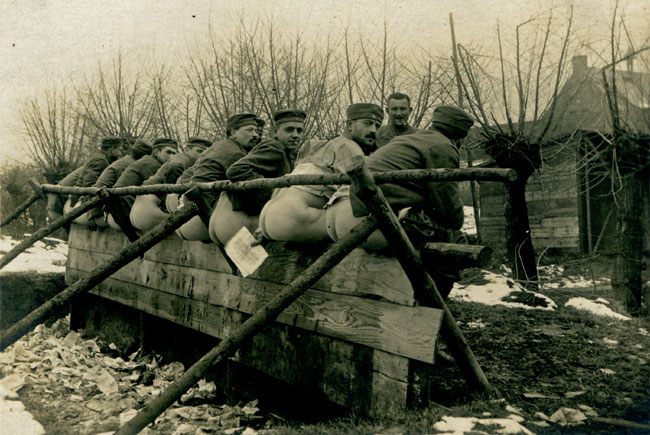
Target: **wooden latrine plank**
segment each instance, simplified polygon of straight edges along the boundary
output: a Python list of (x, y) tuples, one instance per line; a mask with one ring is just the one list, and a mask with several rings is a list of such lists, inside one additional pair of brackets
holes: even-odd
[[(404, 409), (409, 392), (408, 377), (409, 370), (408, 359), (382, 351), (309, 332), (302, 332), (287, 325), (275, 323), (265, 329), (237, 351), (233, 359), (291, 384), (323, 394), (328, 400), (346, 407), (357, 413), (384, 415)], [(95, 295), (115, 301), (153, 315), (217, 337), (223, 337), (242, 323), (248, 316), (241, 312), (172, 294), (113, 278), (109, 278), (90, 292)], [(88, 272), (68, 267), (65, 278), (71, 282), (85, 276)]]
[[(396, 258), (379, 256), (365, 253), (362, 249), (356, 249), (315, 284), (313, 288), (343, 294), (368, 297), (404, 305), (414, 306), (413, 291), (410, 282)], [(231, 267), (215, 244), (183, 241), (175, 235), (171, 235), (146, 253), (144, 259), (166, 264), (187, 266), (195, 268), (227, 273), (231, 273)], [(274, 242), (266, 246), (269, 257), (251, 277), (278, 283), (289, 283), (304, 271), (325, 250), (325, 245), (309, 245)], [(91, 231), (86, 227), (75, 225), (72, 229), (70, 239), (70, 247), (98, 253), (114, 253), (124, 248), (129, 241), (121, 232), (110, 229)]]
[[(278, 317), (278, 322), (349, 341), (428, 363), (434, 363), (435, 345), (441, 322), (441, 310), (427, 307), (410, 307), (369, 299), (315, 290), (309, 290)], [(225, 273), (149, 261), (145, 258), (134, 262), (117, 272), (113, 277), (122, 281), (143, 286), (215, 306), (221, 306), (248, 314), (254, 313), (282, 289), (285, 285), (256, 279), (244, 278)], [(68, 268), (89, 271), (110, 258), (110, 254), (94, 253), (73, 249), (69, 250)]]

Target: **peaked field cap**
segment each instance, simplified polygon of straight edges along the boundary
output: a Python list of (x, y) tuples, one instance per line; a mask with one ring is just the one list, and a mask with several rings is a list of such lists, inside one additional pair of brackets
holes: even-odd
[(287, 122), (305, 122), (307, 115), (305, 111), (298, 109), (284, 109), (273, 112), (273, 121), (275, 126)]
[(257, 117), (256, 117), (255, 121), (258, 127), (263, 128), (266, 124), (266, 123), (263, 118)]
[(244, 113), (242, 114), (237, 114), (233, 115), (227, 119), (226, 126), (226, 131), (230, 131), (244, 126), (252, 125), (257, 127), (258, 125), (257, 119), (259, 119), (256, 114), (248, 113)]
[(455, 106), (439, 106), (434, 109), (432, 120), (432, 126), (439, 130), (451, 139), (460, 139), (468, 135), (469, 130), (474, 123), (473, 118), (463, 110)]
[(109, 136), (102, 138), (100, 147), (102, 148), (110, 148), (116, 146), (122, 146), (123, 142), (123, 139), (115, 136)]
[(132, 151), (134, 151), (138, 153), (146, 155), (147, 154), (151, 154), (152, 150), (152, 146), (148, 142), (143, 139), (137, 139), (133, 145), (132, 147)]
[(348, 106), (347, 111), (347, 120), (366, 119), (372, 119), (382, 123), (384, 116), (384, 112), (383, 108), (376, 104), (372, 103), (355, 103)]
[(194, 136), (190, 136), (187, 141), (187, 146), (197, 146), (201, 147), (206, 148), (212, 145), (212, 142), (206, 139), (199, 137)]
[(155, 139), (152, 145), (153, 150), (154, 149), (166, 146), (170, 146), (176, 148), (178, 144), (179, 143), (175, 140), (170, 138), (160, 137)]

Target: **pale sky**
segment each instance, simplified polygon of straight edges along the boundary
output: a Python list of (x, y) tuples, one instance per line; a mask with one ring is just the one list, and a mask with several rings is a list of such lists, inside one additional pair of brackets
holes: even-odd
[[(245, 0), (241, 2), (198, 0), (169, 0), (165, 1), (119, 0), (75, 1), (67, 0), (0, 0), (0, 162), (0, 166), (21, 156), (22, 140), (18, 133), (22, 127), (17, 112), (25, 98), (40, 93), (49, 82), (63, 82), (69, 77), (81, 77), (92, 70), (100, 59), (112, 59), (119, 49), (131, 59), (142, 59), (146, 62), (158, 59), (169, 60), (187, 56), (190, 47), (205, 40), (209, 25), (227, 38), (235, 29), (240, 16), (270, 18), (288, 29), (302, 29), (305, 36), (313, 35), (316, 39), (338, 34), (346, 27), (367, 37), (381, 36), (384, 19), (388, 23), (392, 38), (406, 49), (412, 44), (431, 47), (431, 51), (443, 54), (450, 49), (449, 14), (453, 12), (458, 42), (466, 44), (494, 38), (496, 21), (500, 21), (503, 28), (511, 28), (534, 15), (546, 14), (551, 2), (542, 0), (394, 0), (390, 1), (348, 0), (320, 0), (316, 2), (289, 0)], [(557, 0), (558, 15), (565, 14), (570, 4), (574, 3), (576, 31), (591, 38), (606, 38), (614, 0)], [(625, 11), (628, 28), (632, 34), (647, 34), (650, 27), (650, 0), (620, 0), (620, 7)]]

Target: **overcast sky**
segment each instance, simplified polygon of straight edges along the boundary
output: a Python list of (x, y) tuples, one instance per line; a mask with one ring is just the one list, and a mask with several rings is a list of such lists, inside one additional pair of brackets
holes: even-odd
[[(432, 51), (449, 50), (449, 13), (453, 12), (458, 42), (467, 44), (494, 37), (495, 22), (514, 25), (548, 10), (550, 2), (546, 0), (396, 0), (389, 1), (339, 0), (298, 1), (294, 0), (244, 0), (240, 3), (231, 1), (187, 0), (146, 1), (134, 0), (106, 0), (84, 1), (58, 0), (0, 0), (0, 166), (20, 156), (20, 123), (17, 111), (25, 98), (37, 94), (50, 82), (61, 82), (72, 76), (81, 76), (91, 70), (101, 58), (112, 58), (120, 49), (132, 59), (139, 58), (150, 60), (182, 57), (189, 47), (205, 39), (209, 25), (226, 36), (233, 31), (240, 16), (273, 18), (276, 23), (291, 29), (300, 28), (316, 38), (339, 33), (346, 27), (370, 38), (381, 35), (383, 21), (387, 21), (393, 38), (407, 50), (411, 43), (431, 47)], [(575, 4), (576, 29), (580, 34), (594, 38), (606, 38), (614, 0), (561, 0), (555, 2), (559, 15), (565, 14), (570, 4)], [(650, 0), (620, 0), (621, 8), (625, 11), (627, 24), (632, 34), (647, 36), (650, 28)]]

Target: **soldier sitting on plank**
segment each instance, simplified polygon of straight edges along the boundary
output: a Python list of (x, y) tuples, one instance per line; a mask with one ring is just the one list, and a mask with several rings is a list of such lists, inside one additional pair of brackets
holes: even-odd
[[(307, 242), (317, 242), (329, 240), (325, 220), (325, 207), (333, 193), (337, 190), (337, 186), (329, 185), (307, 185), (303, 186), (293, 186), (278, 190), (264, 207), (261, 213), (259, 225), (261, 233), (265, 238), (282, 241)], [(375, 148), (376, 133), (383, 119), (383, 110), (379, 105), (368, 103), (356, 103), (348, 107), (345, 131), (339, 136), (327, 142), (303, 146), (292, 174), (331, 174), (342, 173), (354, 156), (362, 156), (370, 154)]]
[[(275, 178), (289, 173), (293, 168), (299, 146), (303, 137), (306, 114), (303, 110), (287, 109), (276, 111), (273, 115), (273, 122), (274, 128), (273, 139), (264, 140), (253, 148), (247, 155), (236, 162), (227, 170), (226, 175), (231, 182), (242, 181), (264, 178)], [(215, 242), (225, 244), (243, 226), (247, 227), (252, 234), (258, 227), (259, 215), (264, 205), (271, 197), (272, 190), (259, 190), (239, 193), (232, 193), (222, 192), (210, 220), (209, 230), (210, 238)]]
[[(411, 135), (397, 136), (366, 159), (366, 164), (371, 172), (377, 172), (412, 169), (459, 168), (459, 152), (457, 144), (466, 136), (474, 120), (461, 109), (453, 106), (439, 106), (434, 110), (431, 128), (427, 130), (421, 130)], [(411, 181), (406, 183), (384, 183), (379, 186), (388, 202), (399, 216), (402, 223), (412, 242), (417, 245), (425, 241), (450, 242), (451, 231), (461, 229), (464, 220), (463, 205), (460, 199), (458, 182), (441, 182)], [(368, 214), (366, 207), (356, 196), (352, 188), (348, 193), (339, 194), (327, 210), (327, 228), (332, 239), (336, 241), (343, 237)], [(434, 274), (441, 294), (448, 295), (458, 272), (438, 267)], [(380, 231), (375, 231), (362, 246), (370, 250), (386, 249), (387, 243)]]
[[(158, 184), (174, 184), (184, 171), (195, 163), (199, 156), (213, 143), (209, 140), (197, 137), (190, 137), (186, 143), (184, 152), (173, 155), (150, 177), (141, 184), (144, 186)], [(143, 231), (148, 230), (169, 217), (164, 200), (166, 195), (149, 194), (151, 195), (137, 195), (130, 212), (130, 220), (135, 229)]]
[[(123, 147), (123, 151), (127, 154), (123, 157), (110, 164), (102, 173), (94, 185), (94, 187), (103, 188), (101, 187), (112, 188), (126, 168), (132, 163), (147, 155), (151, 155), (152, 147), (147, 143), (141, 140), (135, 142), (132, 147)], [(103, 206), (100, 206), (87, 212), (87, 218), (89, 223), (95, 225), (104, 227), (108, 225), (105, 219)], [(126, 140), (124, 144), (129, 144)]]
[[(150, 177), (172, 156), (176, 154), (177, 143), (174, 139), (166, 138), (156, 138), (152, 145), (152, 153), (130, 164), (124, 171), (118, 179), (114, 186), (115, 188), (133, 186), (140, 186), (144, 181)], [(119, 198), (128, 214), (134, 201), (134, 196), (123, 196)], [(115, 221), (112, 215), (108, 212), (107, 217), (108, 226), (115, 229), (121, 229)], [(134, 146), (138, 146), (139, 139)]]
[[(104, 137), (101, 142), (100, 150), (91, 155), (89, 159), (83, 166), (83, 168), (76, 178), (75, 183), (75, 187), (92, 187), (106, 167), (121, 156), (123, 140), (121, 138), (110, 136), (112, 137)], [(78, 205), (79, 195), (70, 195), (64, 206), (64, 213), (69, 214)], [(84, 214), (74, 221), (81, 224), (89, 224)]]
[[(226, 180), (226, 172), (232, 164), (247, 154), (252, 149), (254, 142), (259, 138), (257, 118), (256, 114), (244, 113), (234, 115), (228, 118), (226, 125), (227, 138), (215, 143), (203, 153), (191, 168), (191, 176), (189, 181), (193, 183)], [(206, 241), (210, 240), (208, 229), (199, 216), (195, 216), (177, 230), (177, 235), (186, 240), (199, 240)], [(210, 208), (210, 214), (215, 206), (219, 195), (218, 192), (203, 192), (202, 195)], [(184, 197), (180, 197), (179, 203), (183, 202)]]

